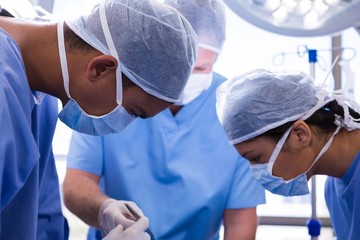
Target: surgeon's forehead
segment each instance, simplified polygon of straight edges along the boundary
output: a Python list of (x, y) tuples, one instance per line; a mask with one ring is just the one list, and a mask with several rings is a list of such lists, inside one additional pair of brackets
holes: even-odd
[(241, 152), (248, 150), (249, 148), (256, 149), (265, 149), (269, 146), (274, 146), (272, 145), (276, 144), (276, 141), (266, 136), (258, 136), (244, 141), (240, 143), (235, 144), (234, 147), (239, 151), (243, 151)]

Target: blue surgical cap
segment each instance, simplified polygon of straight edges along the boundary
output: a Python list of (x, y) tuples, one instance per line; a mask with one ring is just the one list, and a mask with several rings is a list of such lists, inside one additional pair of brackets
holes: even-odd
[(331, 100), (324, 91), (320, 91), (320, 87), (315, 85), (313, 80), (310, 76), (300, 72), (281, 72), (258, 69), (225, 82), (217, 89), (217, 112), (219, 119), (222, 124), (231, 144), (236, 144), (258, 136), (270, 130), (280, 126), (288, 122), (294, 121), (304, 117), (308, 117), (316, 110)]
[[(103, 0), (105, 3), (105, 11), (109, 29), (113, 41), (119, 58), (121, 70), (129, 79), (148, 93), (163, 100), (171, 102), (177, 102), (181, 97), (184, 87), (196, 61), (197, 55), (197, 39), (196, 35), (188, 21), (177, 11), (155, 0)], [(72, 31), (93, 47), (104, 54), (111, 54), (105, 38), (100, 19), (99, 5), (96, 5), (89, 14), (74, 19), (70, 19), (65, 21)]]
[(165, 0), (164, 3), (175, 8), (189, 21), (196, 33), (198, 37), (199, 47), (206, 48), (215, 52), (220, 53), (223, 44), (225, 40), (225, 11), (224, 6), (221, 0)]

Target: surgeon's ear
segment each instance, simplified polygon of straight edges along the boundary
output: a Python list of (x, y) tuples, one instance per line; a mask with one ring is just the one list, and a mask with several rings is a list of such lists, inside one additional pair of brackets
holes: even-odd
[(101, 78), (105, 75), (116, 70), (118, 64), (117, 60), (113, 57), (109, 55), (101, 55), (93, 58), (92, 58), (87, 67), (87, 78), (92, 81), (96, 81)]
[(310, 145), (312, 134), (311, 130), (308, 124), (301, 120), (299, 120), (295, 122), (292, 127), (292, 132), (294, 133), (297, 143), (299, 143), (300, 146), (305, 147), (309, 145)]

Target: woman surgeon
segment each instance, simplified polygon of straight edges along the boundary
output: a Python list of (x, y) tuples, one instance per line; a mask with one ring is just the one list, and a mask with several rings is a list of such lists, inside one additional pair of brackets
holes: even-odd
[(337, 239), (342, 240), (352, 240), (359, 239), (360, 233), (360, 123), (359, 105), (350, 100), (345, 98), (341, 92), (328, 92), (322, 87), (315, 85), (312, 77), (300, 72), (279, 72), (260, 69), (243, 75), (222, 84), (217, 91), (217, 113), (230, 141), (241, 155), (249, 160), (252, 172), (259, 183), (270, 192), (285, 196), (305, 195), (309, 193), (307, 181), (311, 176), (319, 174), (328, 176), (325, 188), (325, 198)]

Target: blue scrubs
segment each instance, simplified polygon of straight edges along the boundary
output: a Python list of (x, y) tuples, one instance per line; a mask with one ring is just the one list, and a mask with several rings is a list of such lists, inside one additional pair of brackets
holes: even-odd
[(59, 192), (59, 187), (51, 145), (57, 118), (57, 99), (46, 95), (41, 105), (35, 104), (34, 97), (37, 93), (30, 91), (20, 50), (12, 38), (0, 28), (0, 131), (1, 135), (0, 146), (0, 195), (1, 207), (0, 230), (0, 239), (67, 239), (65, 220), (61, 211)]
[(331, 219), (335, 232), (335, 234), (338, 240), (356, 240), (360, 239), (360, 154), (359, 152), (348, 169), (344, 176), (340, 178), (328, 177), (325, 186), (325, 197), (328, 209), (329, 209)]
[(68, 157), (68, 167), (83, 170), (103, 177), (106, 194), (115, 199), (135, 201), (143, 211), (150, 218), (150, 228), (158, 239), (182, 240), (187, 239), (219, 239), (219, 231), (222, 221), (224, 209), (231, 209), (252, 208), (265, 202), (264, 190), (254, 179), (249, 169), (248, 162), (239, 156), (234, 147), (230, 145), (221, 125), (218, 120), (215, 109), (215, 94), (217, 86), (225, 79), (216, 74), (211, 87), (194, 100), (180, 110), (174, 118), (169, 108), (150, 119), (138, 119), (120, 133), (101, 137), (96, 137), (80, 134), (74, 132)]

